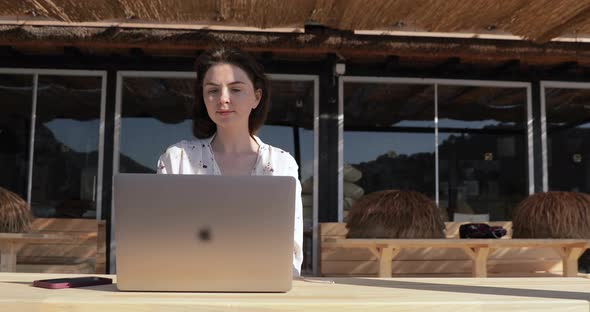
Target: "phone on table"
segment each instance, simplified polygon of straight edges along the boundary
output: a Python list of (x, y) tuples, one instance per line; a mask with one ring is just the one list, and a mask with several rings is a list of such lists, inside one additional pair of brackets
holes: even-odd
[(33, 281), (33, 286), (38, 287), (51, 289), (55, 289), (72, 288), (90, 286), (112, 284), (112, 279), (100, 277), (92, 276), (86, 277), (62, 278), (53, 279), (37, 280)]

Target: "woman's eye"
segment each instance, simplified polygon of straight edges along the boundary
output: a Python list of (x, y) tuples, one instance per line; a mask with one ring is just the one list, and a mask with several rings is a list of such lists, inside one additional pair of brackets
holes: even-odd
[(239, 92), (242, 90), (240, 89), (234, 88), (230, 90), (233, 92)]
[(214, 94), (218, 92), (218, 90), (216, 89), (209, 89), (207, 92), (207, 94)]

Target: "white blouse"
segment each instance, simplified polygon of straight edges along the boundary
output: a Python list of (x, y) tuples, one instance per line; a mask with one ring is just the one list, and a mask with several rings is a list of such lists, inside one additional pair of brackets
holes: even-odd
[[(301, 186), (298, 177), (298, 166), (294, 158), (288, 153), (278, 148), (269, 145), (262, 142), (258, 137), (253, 136), (259, 146), (257, 161), (252, 171), (251, 175), (290, 176), (295, 177), (297, 181), (296, 186), (296, 194), (293, 263), (293, 276), (299, 276), (300, 274), (303, 257), (302, 245), (303, 241), (303, 226), (302, 213)], [(215, 160), (211, 146), (211, 142), (215, 135), (207, 139), (198, 139), (189, 141), (185, 140), (179, 142), (167, 148), (166, 152), (160, 156), (157, 166), (157, 172), (160, 174), (190, 174), (213, 175), (221, 175), (220, 170)]]

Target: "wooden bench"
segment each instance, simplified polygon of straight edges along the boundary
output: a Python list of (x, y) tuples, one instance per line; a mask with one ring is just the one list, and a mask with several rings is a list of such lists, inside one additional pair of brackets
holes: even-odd
[(32, 233), (52, 234), (75, 237), (72, 241), (34, 242), (22, 246), (18, 252), (16, 270), (18, 272), (43, 273), (93, 273), (104, 274), (106, 270), (106, 222), (92, 219), (50, 218), (37, 218), (32, 221)]
[(549, 272), (563, 271), (564, 276), (573, 276), (577, 274), (577, 259), (590, 244), (590, 240), (548, 239), (511, 239), (511, 222), (490, 222), (491, 225), (501, 225), (508, 230), (508, 238), (488, 240), (458, 239), (458, 228), (463, 223), (447, 222), (446, 227), (447, 239), (345, 239), (346, 229), (344, 223), (320, 223), (320, 274), (324, 276), (361, 276), (422, 275), (457, 274), (470, 273), (474, 276), (485, 277), (491, 268), (494, 273), (511, 272), (520, 275), (532, 275), (538, 271)]

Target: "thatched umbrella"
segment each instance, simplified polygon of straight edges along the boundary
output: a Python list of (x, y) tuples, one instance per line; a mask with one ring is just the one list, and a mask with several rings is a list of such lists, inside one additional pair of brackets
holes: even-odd
[(522, 201), (517, 207), (513, 216), (513, 238), (590, 238), (590, 195), (582, 193), (551, 191), (553, 192), (539, 193), (530, 196)]
[(347, 228), (348, 228), (347, 238), (445, 238), (444, 232), (445, 226), (438, 208), (431, 199), (418, 192), (399, 190), (387, 190), (368, 194), (360, 198), (353, 206), (348, 216)]
[(32, 219), (32, 214), (30, 209), (26, 202), (18, 195), (4, 188), (0, 187), (0, 232), (18, 233), (29, 232)]

